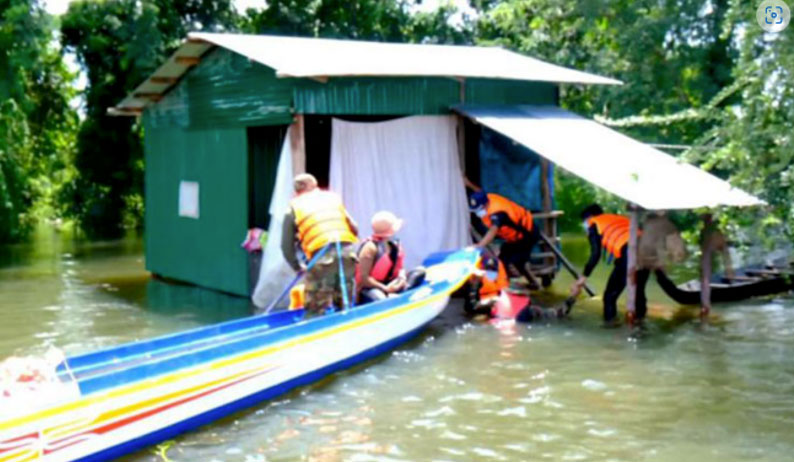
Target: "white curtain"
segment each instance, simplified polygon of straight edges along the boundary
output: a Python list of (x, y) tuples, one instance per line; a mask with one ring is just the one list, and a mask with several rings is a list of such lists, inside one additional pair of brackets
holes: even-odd
[(405, 220), (399, 235), (406, 253), (406, 265), (410, 268), (419, 264), (429, 254), (436, 251), (457, 249), (469, 244), (469, 219), (466, 196), (459, 161), (454, 118), (449, 116), (414, 116), (380, 123), (360, 123), (333, 119), (332, 130), (330, 172), (330, 189), (341, 195), (347, 208), (359, 225), (361, 239), (371, 234), (370, 219), (378, 210), (389, 210)]
[[(270, 219), (267, 242), (263, 251), (263, 256), (258, 281), (253, 294), (252, 299), (255, 305), (262, 308), (271, 303), (273, 299), (279, 295), (295, 275), (295, 273), (283, 257), (281, 246), (283, 219), (293, 195), (293, 177), (292, 156), (290, 144), (290, 129), (288, 129), (283, 144), (278, 164), (275, 184), (269, 208)], [(287, 306), (289, 302), (289, 298), (285, 296), (280, 305)]]

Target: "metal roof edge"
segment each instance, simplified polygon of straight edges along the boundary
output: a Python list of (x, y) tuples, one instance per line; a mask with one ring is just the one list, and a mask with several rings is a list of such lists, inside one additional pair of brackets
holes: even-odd
[[(426, 74), (414, 71), (381, 73), (374, 72), (332, 72), (312, 72), (308, 69), (271, 61), (269, 56), (257, 56), (229, 43), (229, 37), (254, 39), (261, 36), (275, 41), (279, 39), (309, 43), (313, 41), (331, 42), (377, 46), (416, 47), (455, 47), (459, 49), (487, 49), (510, 55), (536, 63), (542, 69), (537, 78), (522, 77), (517, 73), (505, 72), (500, 75), (467, 75), (462, 78), (479, 78), (501, 80), (545, 82), (559, 84), (604, 85), (623, 85), (623, 81), (561, 66), (497, 46), (421, 44), (301, 37), (289, 37), (273, 35), (236, 34), (228, 33), (190, 32), (180, 46), (163, 63), (160, 67), (113, 108), (108, 108), (108, 114), (123, 115), (144, 109), (161, 98), (175, 86), (191, 67), (197, 65), (203, 55), (214, 47), (222, 47), (275, 70), (277, 77), (284, 78), (307, 78), (324, 82), (330, 77), (373, 77), (378, 78), (419, 76), (461, 78), (461, 75), (445, 74), (437, 69)], [(554, 72), (558, 72), (558, 76), (553, 76)]]

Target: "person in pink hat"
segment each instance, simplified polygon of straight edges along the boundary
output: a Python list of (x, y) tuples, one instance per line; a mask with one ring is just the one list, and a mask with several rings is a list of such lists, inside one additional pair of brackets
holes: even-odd
[(395, 294), (420, 284), (424, 276), (424, 271), (420, 268), (412, 271), (408, 274), (404, 266), (404, 254), (402, 246), (394, 236), (402, 228), (403, 221), (391, 212), (387, 211), (379, 211), (373, 215), (371, 222), (373, 234), (360, 245), (358, 256), (359, 262), (356, 274), (356, 285), (359, 289), (359, 297), (360, 303), (365, 303), (385, 299), (391, 294)]

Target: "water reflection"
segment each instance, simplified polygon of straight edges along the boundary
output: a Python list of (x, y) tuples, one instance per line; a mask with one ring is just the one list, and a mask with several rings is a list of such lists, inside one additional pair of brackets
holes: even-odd
[(171, 317), (191, 319), (202, 324), (210, 324), (251, 315), (254, 308), (247, 298), (238, 297), (198, 287), (167, 282), (157, 279), (149, 279), (146, 284), (145, 289), (146, 298), (141, 306), (149, 312)]
[(40, 232), (34, 243), (3, 248), (0, 269), (0, 316), (4, 321), (0, 326), (0, 357), (16, 354), (39, 354), (52, 345), (72, 354), (121, 343), (165, 334), (210, 323), (214, 323), (249, 315), (253, 310), (247, 299), (218, 293), (209, 290), (152, 279), (144, 268), (141, 240), (133, 236), (122, 241), (91, 243), (74, 240), (64, 234)]

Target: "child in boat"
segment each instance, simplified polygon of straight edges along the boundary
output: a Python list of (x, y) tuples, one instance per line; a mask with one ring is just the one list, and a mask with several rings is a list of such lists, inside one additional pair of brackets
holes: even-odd
[(404, 253), (401, 245), (395, 236), (404, 222), (391, 212), (387, 211), (379, 211), (373, 215), (371, 222), (373, 232), (371, 236), (365, 240), (359, 248), (358, 257), (359, 261), (356, 273), (356, 285), (359, 289), (359, 303), (365, 303), (384, 299), (389, 296), (417, 286), (424, 280), (425, 272), (421, 267), (406, 273), (404, 266)]

